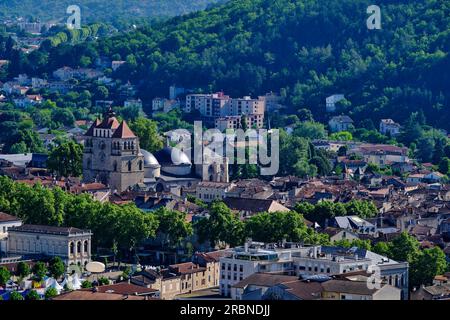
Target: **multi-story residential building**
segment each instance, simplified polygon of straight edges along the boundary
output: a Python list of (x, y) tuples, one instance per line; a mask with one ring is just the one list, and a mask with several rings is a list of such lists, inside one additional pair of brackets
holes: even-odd
[(237, 247), (231, 250), (231, 256), (220, 258), (220, 291), (223, 296), (230, 296), (232, 286), (255, 273), (261, 272), (266, 273), (293, 274), (293, 270), (292, 250), (283, 250), (265, 249), (263, 243), (253, 242), (247, 242), (244, 247)]
[(37, 225), (20, 225), (8, 229), (8, 244), (7, 248), (8, 254), (28, 256), (60, 256), (66, 265), (76, 264), (84, 266), (91, 261), (91, 239), (92, 233), (88, 230), (84, 230), (68, 227), (43, 226)]
[(261, 100), (265, 101), (265, 108), (267, 112), (272, 112), (280, 110), (283, 106), (280, 104), (282, 100), (282, 97), (272, 92), (270, 92), (263, 96), (259, 96), (257, 100)]
[(185, 112), (190, 112), (193, 110), (198, 110), (204, 119), (213, 122), (218, 129), (223, 130), (230, 128), (234, 128), (235, 129), (241, 127), (241, 117), (244, 116), (248, 129), (253, 127), (260, 128), (263, 126), (264, 116), (266, 105), (266, 97), (260, 97), (257, 99), (253, 99), (248, 96), (241, 98), (231, 98), (222, 92), (211, 94), (190, 94), (186, 96)]
[(400, 134), (401, 125), (395, 122), (391, 119), (382, 119), (380, 122), (380, 133), (394, 137)]
[(207, 281), (209, 287), (219, 287), (220, 273), (220, 258), (222, 257), (229, 256), (231, 253), (227, 250), (220, 250), (216, 251), (204, 253), (205, 252), (199, 252), (194, 255), (194, 262), (203, 267), (207, 269), (211, 277), (208, 276)]
[(163, 98), (156, 98), (152, 100), (152, 109), (153, 113), (160, 112), (162, 112), (167, 113), (176, 108), (180, 106), (180, 101), (178, 100), (170, 100)]
[[(229, 116), (217, 118), (215, 120), (215, 127), (222, 132), (228, 129), (239, 129), (245, 127), (249, 129), (258, 128), (262, 128), (264, 123), (264, 114), (249, 114), (251, 115), (233, 116)], [(243, 125), (242, 120), (246, 121), (245, 122), (245, 126)]]
[(343, 94), (335, 94), (326, 98), (326, 112), (335, 112), (336, 110), (336, 103), (346, 98), (345, 97)]
[(371, 144), (363, 144), (358, 146), (349, 152), (354, 154), (359, 155), (363, 158), (365, 162), (375, 164), (381, 167), (386, 167), (384, 166), (398, 163), (402, 164), (409, 163), (408, 152), (408, 148), (404, 147), (399, 147), (391, 145)]
[(205, 202), (211, 202), (217, 200), (223, 200), (226, 196), (227, 192), (232, 189), (234, 185), (232, 183), (216, 182), (204, 181), (197, 184), (196, 189), (196, 194), (197, 198)]
[(369, 251), (355, 248), (347, 249), (339, 247), (311, 246), (303, 246), (299, 244), (287, 243), (283, 245), (267, 245), (249, 242), (243, 247), (234, 248), (230, 257), (220, 258), (221, 270), (220, 289), (222, 295), (227, 296), (231, 295), (231, 287), (240, 281), (257, 272), (300, 276), (323, 275), (329, 276), (359, 271), (368, 271), (376, 272), (381, 281), (400, 289), (402, 299), (408, 299), (408, 263), (395, 261)]
[(211, 283), (213, 282), (214, 274), (214, 270), (209, 269), (201, 266), (192, 262), (187, 262), (169, 266), (169, 271), (175, 274), (180, 277), (180, 294), (206, 289), (211, 287)]
[(328, 122), (331, 131), (334, 132), (348, 131), (353, 125), (353, 120), (348, 116), (335, 116)]
[(180, 276), (170, 272), (168, 269), (158, 270), (160, 269), (146, 269), (134, 275), (130, 280), (131, 283), (137, 285), (153, 289), (159, 291), (160, 298), (166, 300), (173, 299), (176, 295), (180, 294)]
[(402, 299), (408, 299), (408, 285), (409, 267), (407, 262), (398, 262), (367, 250), (355, 248), (347, 249), (337, 247), (313, 246), (311, 247), (305, 247), (297, 251), (292, 254), (294, 267), (296, 275), (315, 275), (319, 274), (332, 275), (347, 273), (357, 271), (366, 271), (372, 269), (372, 272), (377, 272), (381, 280), (402, 290)]

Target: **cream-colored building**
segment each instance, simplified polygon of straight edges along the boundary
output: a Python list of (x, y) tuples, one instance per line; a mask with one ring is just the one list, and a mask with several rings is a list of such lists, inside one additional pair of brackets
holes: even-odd
[(62, 227), (31, 225), (23, 225), (15, 227), (8, 228), (8, 241), (7, 250), (8, 254), (16, 255), (31, 256), (45, 255), (46, 256), (58, 256), (63, 260), (66, 265), (77, 264), (83, 266), (91, 261), (91, 238), (92, 234), (89, 230), (85, 230), (69, 227)]

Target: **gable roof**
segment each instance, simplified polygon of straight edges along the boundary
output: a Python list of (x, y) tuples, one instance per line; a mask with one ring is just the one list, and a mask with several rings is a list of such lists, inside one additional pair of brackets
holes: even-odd
[(250, 285), (254, 285), (258, 286), (269, 287), (286, 282), (294, 281), (298, 279), (296, 276), (279, 275), (264, 273), (255, 273), (237, 283), (231, 287), (238, 288), (244, 288)]
[(290, 211), (290, 210), (276, 201), (268, 199), (263, 199), (241, 198), (236, 198), (228, 197), (224, 199), (224, 203), (232, 210), (253, 212), (254, 213), (266, 212), (285, 211)]
[(135, 134), (134, 134), (128, 126), (125, 120), (123, 120), (112, 136), (112, 138), (136, 138)]

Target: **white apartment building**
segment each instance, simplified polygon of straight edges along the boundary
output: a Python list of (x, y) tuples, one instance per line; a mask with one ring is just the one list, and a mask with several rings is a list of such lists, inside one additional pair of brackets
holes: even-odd
[(376, 267), (379, 273), (381, 280), (402, 290), (402, 299), (408, 299), (408, 271), (409, 267), (407, 262), (398, 262), (366, 250), (355, 248), (348, 249), (337, 247), (313, 246), (304, 246), (300, 244), (288, 243), (277, 245), (265, 245), (261, 243), (249, 242), (243, 247), (234, 248), (230, 257), (220, 259), (221, 268), (220, 287), (222, 296), (230, 296), (232, 286), (247, 277), (255, 273), (271, 273), (300, 276), (317, 275), (333, 275), (363, 271)]
[(220, 258), (220, 291), (222, 296), (230, 296), (232, 291), (231, 288), (233, 285), (255, 273), (279, 273), (277, 274), (289, 273), (293, 271), (292, 256), (291, 250), (281, 250), (265, 249), (263, 243), (253, 242), (247, 242), (244, 247), (237, 247), (232, 250), (232, 255), (229, 257), (224, 257)]

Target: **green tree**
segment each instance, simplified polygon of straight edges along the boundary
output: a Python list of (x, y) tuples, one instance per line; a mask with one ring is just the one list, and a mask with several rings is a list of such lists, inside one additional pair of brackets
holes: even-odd
[(420, 252), (420, 245), (418, 241), (413, 237), (409, 235), (405, 232), (403, 232), (392, 241), (391, 256), (394, 260), (401, 261), (405, 261), (410, 263), (415, 260), (418, 256)]
[(60, 176), (65, 177), (77, 177), (81, 176), (82, 172), (82, 167), (83, 147), (75, 142), (73, 141), (69, 141), (54, 148), (50, 153), (47, 161), (47, 165), (50, 170), (56, 173)]
[(154, 213), (159, 222), (157, 233), (159, 233), (162, 239), (162, 244), (164, 247), (167, 243), (171, 247), (178, 245), (182, 239), (184, 239), (192, 235), (193, 233), (192, 225), (186, 221), (186, 214), (178, 211), (168, 209), (164, 207), (159, 209)]
[(278, 212), (268, 213), (266, 212), (260, 213), (251, 217), (245, 221), (245, 234), (254, 240), (269, 243), (278, 242), (284, 240), (296, 242), (308, 240), (307, 228), (301, 215), (296, 212), (289, 211), (287, 212)]
[(12, 293), (11, 291), (10, 298), (8, 298), (12, 301), (19, 301), (24, 300), (24, 297), (19, 292), (15, 291), (13, 291)]
[(31, 268), (30, 268), (29, 264), (26, 263), (22, 261), (18, 263), (17, 268), (17, 273), (16, 271), (17, 276), (18, 276), (23, 279), (29, 276), (31, 272)]
[(444, 157), (439, 163), (439, 172), (443, 174), (448, 175), (450, 174), (450, 159), (448, 157)]
[(158, 133), (157, 122), (141, 117), (130, 123), (130, 128), (139, 138), (140, 143), (140, 147), (150, 152), (154, 152), (160, 150), (163, 146), (163, 142), (161, 138)]
[(85, 289), (88, 288), (92, 288), (92, 283), (87, 280), (84, 280), (81, 285), (81, 287)]
[(25, 298), (25, 300), (41, 300), (41, 299), (38, 293), (34, 290), (30, 290), (27, 294)]
[(64, 275), (66, 268), (61, 258), (59, 257), (55, 257), (51, 259), (49, 266), (49, 271), (52, 277), (56, 279), (60, 279), (59, 278)]
[(443, 274), (447, 269), (447, 263), (445, 253), (438, 247), (434, 247), (430, 249), (424, 249), (416, 259), (411, 262), (410, 268), (411, 282), (411, 286), (431, 285), (435, 276)]
[(48, 288), (45, 292), (45, 298), (46, 300), (50, 300), (58, 295), (58, 293), (56, 289), (51, 287), (52, 288)]
[(196, 222), (195, 227), (200, 242), (209, 241), (212, 248), (222, 242), (230, 245), (231, 246), (235, 246), (243, 243), (243, 231), (244, 225), (237, 215), (232, 212), (223, 202), (212, 202), (209, 212), (209, 217), (200, 220)]
[(4, 267), (0, 267), (0, 286), (4, 287), (8, 281), (9, 281), (11, 277), (11, 273)]
[(42, 281), (43, 278), (47, 275), (48, 271), (46, 266), (44, 262), (39, 261), (39, 262), (36, 263), (33, 268), (33, 273), (37, 281)]

